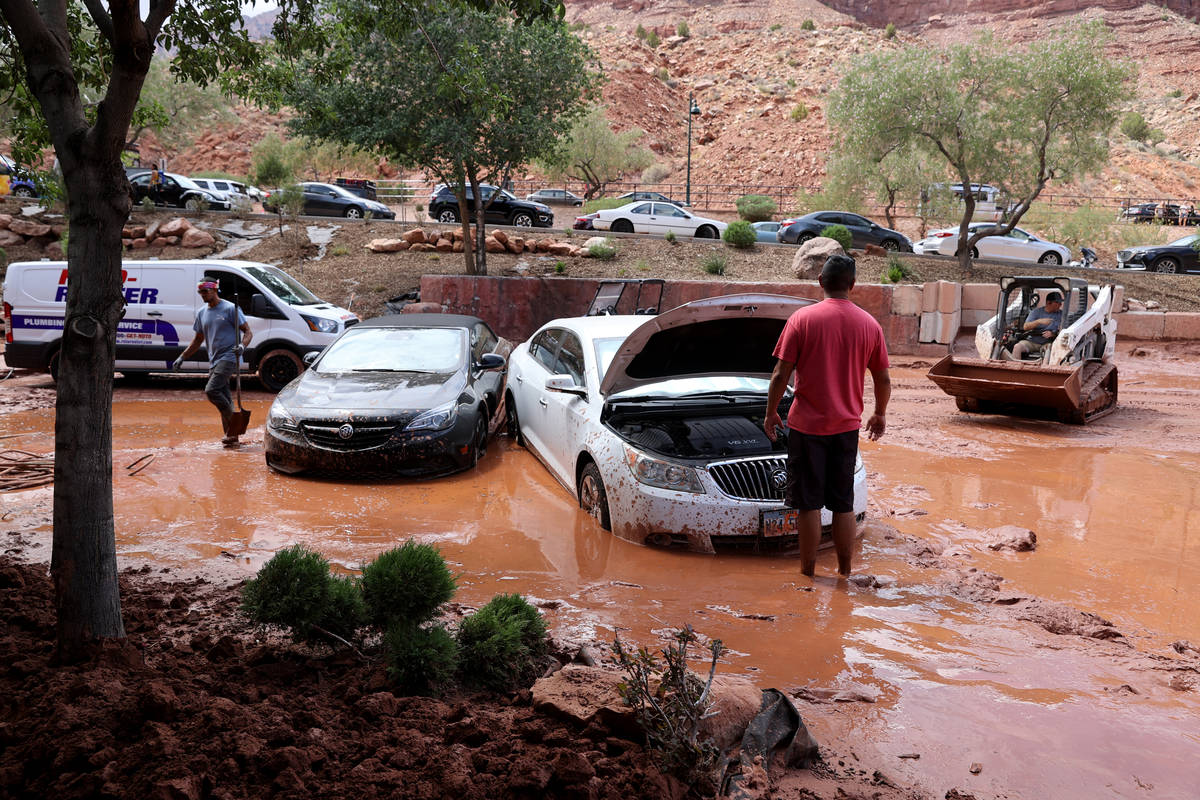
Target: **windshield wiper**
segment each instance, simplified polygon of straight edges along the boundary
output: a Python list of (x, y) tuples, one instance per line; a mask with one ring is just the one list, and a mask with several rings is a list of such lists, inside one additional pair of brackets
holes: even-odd
[(390, 368), (359, 368), (348, 371), (357, 373), (370, 372), (397, 373), (432, 374), (438, 374), (433, 370), (410, 369)]

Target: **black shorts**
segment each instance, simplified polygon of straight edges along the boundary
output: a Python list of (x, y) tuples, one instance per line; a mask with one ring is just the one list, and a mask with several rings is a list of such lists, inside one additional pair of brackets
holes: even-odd
[(854, 470), (858, 447), (858, 429), (833, 435), (809, 435), (793, 430), (788, 430), (788, 455), (787, 468), (788, 478), (785, 494), (785, 501), (789, 507), (807, 511), (824, 507), (835, 513), (853, 512), (854, 494)]

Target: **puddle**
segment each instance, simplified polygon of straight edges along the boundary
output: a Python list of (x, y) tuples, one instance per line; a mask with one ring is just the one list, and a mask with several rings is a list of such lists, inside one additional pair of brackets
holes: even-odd
[(319, 261), (323, 259), (329, 244), (332, 240), (337, 230), (341, 229), (341, 225), (325, 226), (310, 225), (306, 227), (306, 230), (309, 241), (317, 246), (317, 253), (308, 260)]
[[(118, 549), (124, 564), (148, 563), (247, 578), (280, 547), (302, 542), (350, 570), (411, 537), (437, 545), (461, 576), (458, 600), (481, 605), (497, 592), (519, 592), (558, 606), (546, 611), (555, 630), (568, 637), (628, 640), (653, 645), (685, 622), (730, 648), (721, 671), (748, 675), (762, 686), (839, 690), (848, 701), (798, 705), (819, 740), (894, 756), (919, 752), (921, 760), (896, 758), (893, 774), (942, 796), (951, 785), (986, 796), (1129, 796), (1152, 784), (1155, 797), (1189, 796), (1200, 751), (1200, 691), (1168, 687), (1168, 677), (1130, 661), (1140, 651), (1163, 654), (1170, 639), (1200, 639), (1200, 495), (1195, 482), (1200, 460), (1194, 453), (1156, 454), (1145, 449), (1104, 447), (1056, 427), (968, 425), (950, 414), (924, 433), (978, 443), (987, 458), (922, 452), (885, 441), (863, 446), (872, 485), (871, 517), (855, 565), (882, 579), (882, 589), (836, 585), (831, 554), (822, 554), (815, 583), (801, 577), (796, 560), (764, 557), (716, 557), (635, 547), (598, 529), (529, 453), (499, 438), (476, 470), (429, 482), (354, 483), (287, 477), (265, 469), (261, 430), (272, 396), (251, 392), (245, 400), (255, 424), (239, 451), (221, 448), (216, 414), (202, 398), (202, 381), (168, 377), (141, 388), (118, 388), (114, 405), (114, 463)], [(916, 567), (891, 528), (943, 548), (945, 557), (1004, 576), (1004, 591), (1056, 600), (1109, 618), (1135, 646), (1056, 635), (945, 591), (944, 570)], [(26, 433), (15, 446), (44, 453), (53, 447), (52, 410), (0, 415), (0, 433)], [(0, 495), (0, 525), (49, 534), (28, 493)], [(986, 531), (1006, 524), (1035, 530), (1038, 549), (1030, 554), (988, 551)], [(149, 452), (157, 456), (149, 467), (131, 478), (122, 467)], [(985, 765), (978, 776), (967, 773), (973, 761)]]

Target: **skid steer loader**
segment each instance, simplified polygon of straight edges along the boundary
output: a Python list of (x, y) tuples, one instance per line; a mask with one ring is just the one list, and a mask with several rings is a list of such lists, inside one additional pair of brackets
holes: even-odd
[[(1116, 323), (1113, 317), (1114, 286), (1090, 287), (1084, 279), (1061, 277), (1002, 277), (996, 316), (977, 327), (975, 342), (979, 358), (948, 355), (930, 369), (927, 376), (948, 394), (954, 396), (960, 411), (980, 413), (1026, 414), (1039, 409), (1053, 413), (1060, 421), (1080, 425), (1115, 410), (1118, 392), (1117, 370), (1114, 362)], [(1054, 338), (1037, 343), (1042, 346), (1016, 348), (1017, 343), (1032, 335), (1023, 329), (1026, 319), (1054, 291), (1063, 297), (1062, 326)]]

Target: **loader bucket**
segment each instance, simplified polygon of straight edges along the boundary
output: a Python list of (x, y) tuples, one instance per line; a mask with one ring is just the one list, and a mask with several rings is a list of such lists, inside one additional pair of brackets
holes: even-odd
[(1096, 361), (1081, 362), (1067, 366), (1055, 367), (1024, 363), (946, 356), (929, 370), (928, 375), (944, 392), (955, 397), (959, 410), (986, 413), (1009, 413), (1014, 410), (1044, 409), (1052, 411), (1061, 421), (1080, 424), (1110, 412), (1115, 408), (1117, 399), (1117, 375), (1115, 365)]

